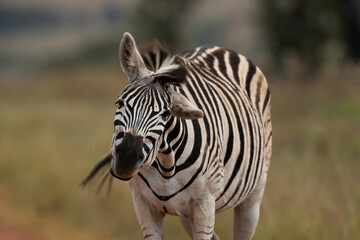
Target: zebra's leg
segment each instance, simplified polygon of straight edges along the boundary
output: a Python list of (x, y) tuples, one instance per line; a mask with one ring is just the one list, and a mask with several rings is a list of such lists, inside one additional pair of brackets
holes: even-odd
[(220, 240), (220, 239), (216, 233), (214, 232), (213, 231), (213, 235), (211, 239), (212, 240)]
[(132, 192), (135, 211), (140, 225), (142, 229), (144, 239), (149, 240), (159, 240), (163, 239), (163, 226), (162, 222), (165, 214), (159, 211), (150, 205), (138, 192), (133, 190)]
[[(187, 217), (179, 217), (182, 224), (182, 225), (186, 231), (190, 238), (191, 236), (192, 238), (192, 225), (191, 220), (186, 218)], [(212, 236), (211, 240), (220, 240), (220, 239), (215, 232), (213, 232), (213, 236)]]
[(214, 197), (211, 195), (199, 200), (193, 208), (192, 225), (192, 230), (193, 240), (205, 240), (218, 239), (216, 238), (212, 238), (217, 236), (214, 234), (215, 214), (215, 201)]
[(261, 201), (263, 196), (267, 175), (268, 174), (264, 172), (252, 193), (239, 205), (234, 209), (234, 240), (251, 240), (255, 232), (259, 217), (260, 207)]
[(185, 217), (181, 216), (179, 216), (180, 221), (187, 234), (190, 236), (188, 237), (192, 237), (192, 224), (191, 220)]

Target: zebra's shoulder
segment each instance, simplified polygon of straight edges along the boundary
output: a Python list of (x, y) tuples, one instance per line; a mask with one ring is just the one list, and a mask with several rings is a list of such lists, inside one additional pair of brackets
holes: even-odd
[(192, 62), (192, 66), (197, 66), (197, 69), (203, 74), (211, 73), (210, 75), (211, 81), (215, 81), (234, 86), (240, 88), (245, 91), (251, 101), (257, 109), (259, 113), (263, 114), (268, 103), (270, 95), (269, 87), (266, 78), (261, 70), (253, 61), (241, 54), (233, 50), (213, 45), (207, 45), (188, 50), (177, 55), (188, 62)]

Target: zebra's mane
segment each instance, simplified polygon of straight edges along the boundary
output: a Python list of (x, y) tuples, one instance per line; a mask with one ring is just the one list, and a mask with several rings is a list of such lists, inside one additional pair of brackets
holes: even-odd
[(167, 84), (180, 85), (185, 84), (186, 80), (186, 76), (187, 72), (185, 68), (180, 62), (179, 58), (176, 56), (172, 56), (169, 49), (166, 44), (162, 43), (155, 39), (152, 43), (140, 46), (139, 49), (140, 54), (144, 61), (145, 65), (153, 71), (152, 77), (154, 75), (155, 81), (159, 81), (163, 86), (169, 85)]

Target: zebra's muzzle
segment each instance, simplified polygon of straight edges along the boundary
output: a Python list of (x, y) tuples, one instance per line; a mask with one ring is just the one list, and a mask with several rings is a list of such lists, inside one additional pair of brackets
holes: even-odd
[(123, 181), (127, 181), (131, 180), (133, 176), (132, 176), (129, 178), (123, 178), (116, 175), (115, 174), (111, 166), (110, 171), (111, 175), (116, 178)]
[(123, 138), (121, 143), (115, 147), (114, 158), (113, 158), (110, 171), (113, 176), (121, 180), (130, 180), (134, 174), (136, 174), (140, 168), (142, 164), (144, 159), (143, 150), (143, 142), (141, 136), (135, 136), (131, 134), (127, 133)]

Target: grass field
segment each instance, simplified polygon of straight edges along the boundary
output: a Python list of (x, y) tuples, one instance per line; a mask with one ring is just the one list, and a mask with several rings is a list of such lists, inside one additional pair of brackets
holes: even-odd
[[(113, 128), (114, 104), (117, 95), (126, 83), (119, 71), (84, 68), (68, 71), (46, 72), (37, 75), (32, 81), (14, 82), (1, 81), (0, 89), (0, 221), (20, 229), (36, 239), (89, 239), (141, 239), (141, 232), (134, 213), (130, 192), (126, 183), (115, 182), (110, 197), (103, 193), (98, 195), (92, 189), (81, 189), (77, 186), (92, 167), (109, 149)], [(296, 81), (284, 81), (268, 76), (272, 92), (273, 135), (274, 139), (272, 162), (255, 239), (356, 239), (360, 233), (360, 72), (358, 69), (346, 69), (339, 73), (323, 74), (300, 83)], [(232, 211), (217, 215), (216, 230), (222, 239), (232, 239)], [(165, 217), (165, 239), (187, 239), (176, 217)]]

